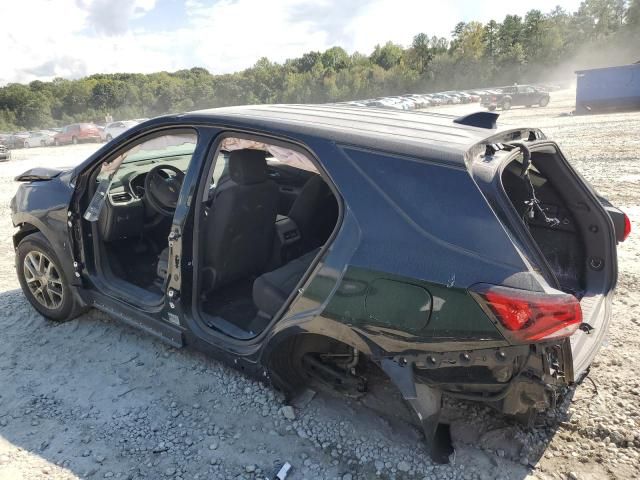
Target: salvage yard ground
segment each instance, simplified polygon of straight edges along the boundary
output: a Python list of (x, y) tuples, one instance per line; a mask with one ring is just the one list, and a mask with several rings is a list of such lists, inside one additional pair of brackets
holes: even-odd
[[(502, 122), (538, 127), (561, 144), (576, 169), (613, 203), (628, 213), (636, 230), (619, 249), (619, 279), (609, 340), (596, 359), (588, 379), (559, 407), (538, 419), (533, 430), (521, 427), (480, 405), (447, 400), (445, 414), (450, 423), (456, 454), (451, 465), (433, 465), (422, 448), (418, 431), (373, 413), (360, 402), (321, 392), (292, 418), (276, 392), (196, 352), (177, 351), (98, 312), (90, 312), (67, 324), (55, 325), (38, 316), (23, 297), (15, 274), (9, 204), (16, 187), (12, 177), (33, 166), (63, 166), (78, 163), (98, 147), (94, 144), (14, 151), (12, 161), (0, 165), (0, 332), (0, 480), (100, 478), (132, 479), (267, 478), (286, 460), (294, 466), (289, 479), (356, 478), (566, 479), (640, 478), (640, 336), (640, 112), (580, 117), (562, 116), (573, 109), (573, 92), (553, 92), (548, 108), (519, 108), (500, 113)], [(442, 113), (464, 114), (480, 108), (475, 104), (433, 108)]]

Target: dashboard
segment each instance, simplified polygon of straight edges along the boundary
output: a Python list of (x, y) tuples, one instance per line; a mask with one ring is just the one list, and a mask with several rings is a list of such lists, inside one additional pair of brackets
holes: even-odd
[(145, 193), (145, 189), (144, 185), (147, 172), (124, 178), (117, 183), (113, 182), (108, 194), (109, 202), (113, 205), (123, 205), (129, 203), (134, 200), (142, 200)]

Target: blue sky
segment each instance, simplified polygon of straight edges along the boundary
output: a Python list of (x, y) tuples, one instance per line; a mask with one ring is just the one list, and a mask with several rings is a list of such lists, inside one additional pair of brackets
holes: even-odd
[[(216, 0), (4, 0), (0, 2), (0, 16), (3, 20), (0, 41), (6, 54), (0, 64), (0, 85), (16, 81), (48, 80), (55, 77), (74, 78), (95, 73), (169, 71), (196, 66), (204, 67), (215, 73), (228, 73), (249, 67), (263, 55), (278, 62), (312, 50), (322, 50), (335, 45), (369, 54), (376, 44), (390, 40), (407, 46), (415, 33), (424, 32), (429, 35), (448, 36), (457, 22), (477, 20), (485, 22), (492, 18), (500, 21), (509, 13), (523, 15), (532, 7), (548, 12), (558, 5), (569, 11), (576, 11), (580, 0), (539, 0), (535, 3), (500, 0), (453, 0), (437, 2), (426, 0)], [(38, 12), (38, 15), (25, 15), (25, 12)]]

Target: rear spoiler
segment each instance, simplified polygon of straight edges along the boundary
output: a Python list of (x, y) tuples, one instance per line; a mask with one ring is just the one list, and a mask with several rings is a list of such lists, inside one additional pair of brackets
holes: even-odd
[(497, 121), (499, 114), (494, 112), (484, 111), (479, 111), (463, 116), (457, 118), (453, 120), (454, 123), (481, 128), (490, 129), (497, 129)]

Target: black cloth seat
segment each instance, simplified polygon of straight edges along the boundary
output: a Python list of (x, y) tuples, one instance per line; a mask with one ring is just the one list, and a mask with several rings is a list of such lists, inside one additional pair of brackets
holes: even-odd
[(298, 258), (291, 261), (277, 269), (263, 274), (256, 279), (253, 284), (253, 301), (260, 311), (265, 313), (272, 317), (278, 312), (307, 270), (320, 249), (316, 249)]
[(296, 224), (300, 232), (303, 246), (307, 250), (319, 247), (327, 241), (335, 226), (338, 218), (338, 204), (334, 195), (330, 188), (320, 175), (314, 174), (307, 180), (287, 214)]
[[(278, 198), (278, 186), (267, 177), (266, 152), (256, 150), (244, 149), (230, 152), (227, 165), (228, 175), (222, 176), (212, 196), (211, 206), (207, 211), (204, 228), (206, 233), (202, 241), (204, 253), (204, 290), (210, 291), (238, 279), (263, 273), (270, 259), (275, 232)], [(164, 280), (167, 273), (169, 248), (167, 246), (158, 257), (157, 275)]]
[(238, 279), (263, 273), (270, 258), (275, 231), (275, 223), (278, 201), (278, 186), (267, 177), (266, 155), (264, 151), (245, 149), (230, 152), (228, 160), (229, 175), (224, 177), (216, 188), (205, 225), (205, 236), (203, 240), (206, 290), (212, 290)]

